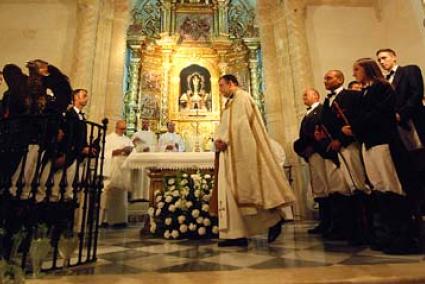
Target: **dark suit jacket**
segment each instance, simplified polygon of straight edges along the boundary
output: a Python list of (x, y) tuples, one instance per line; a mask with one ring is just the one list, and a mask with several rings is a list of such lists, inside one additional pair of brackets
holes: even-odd
[(378, 81), (372, 85), (364, 89), (359, 103), (358, 114), (352, 121), (352, 129), (357, 139), (361, 142), (365, 143), (366, 148), (386, 144), (393, 142), (397, 134), (395, 115), (395, 92), (389, 83)]
[(422, 100), (424, 93), (424, 86), (422, 74), (418, 66), (414, 65), (409, 65), (405, 66), (399, 66), (396, 71), (392, 85), (396, 92), (396, 99), (395, 108), (396, 112), (400, 114), (401, 118), (401, 126), (411, 118), (423, 142), (425, 142), (425, 110), (422, 104)]
[(337, 110), (336, 104), (338, 104), (348, 121), (351, 126), (351, 121), (355, 119), (359, 110), (360, 99), (362, 94), (358, 91), (350, 90), (343, 89), (336, 97), (333, 102), (331, 106), (329, 106), (328, 99), (326, 99), (323, 107), (321, 120), (331, 134), (333, 138), (339, 140), (344, 148), (356, 140), (353, 137), (347, 136), (341, 132), (341, 128), (346, 124), (344, 120), (340, 114)]
[(72, 88), (69, 81), (67, 77), (60, 72), (57, 68), (49, 65), (50, 76), (42, 77), (43, 87), (51, 89), (54, 94), (53, 100), (49, 101), (46, 107), (47, 111), (51, 111), (62, 114), (62, 113), (66, 112), (67, 107), (72, 103)]
[(294, 151), (299, 155), (307, 160), (309, 158), (304, 155), (304, 151), (309, 147), (313, 149), (315, 153), (319, 153), (323, 158), (333, 160), (335, 163), (338, 159), (336, 153), (326, 150), (328, 143), (329, 145), (330, 140), (325, 139), (325, 141), (317, 142), (314, 137), (314, 133), (317, 126), (321, 125), (321, 116), (323, 108), (323, 105), (320, 105), (314, 108), (310, 113), (305, 116), (301, 122), (300, 132), (299, 137), (294, 143)]
[(84, 147), (88, 146), (87, 139), (87, 128), (85, 120), (81, 120), (77, 112), (72, 108), (67, 111), (65, 116), (66, 120), (65, 131), (65, 138), (63, 142), (63, 147), (66, 147), (63, 150), (64, 153), (68, 153), (70, 155), (69, 161), (72, 162), (76, 158), (82, 158), (81, 153)]

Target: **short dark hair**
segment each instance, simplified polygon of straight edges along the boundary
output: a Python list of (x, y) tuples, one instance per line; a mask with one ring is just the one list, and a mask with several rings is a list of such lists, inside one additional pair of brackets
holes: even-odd
[(393, 56), (397, 56), (395, 51), (393, 49), (389, 48), (381, 48), (383, 49), (379, 49), (376, 53), (377, 57), (379, 54), (379, 53), (383, 52), (387, 52), (392, 54)]
[(72, 95), (73, 97), (77, 95), (81, 92), (85, 92), (87, 93), (89, 92), (85, 89), (81, 89), (82, 88), (78, 89), (74, 89), (72, 92)]
[(220, 81), (222, 79), (226, 81), (227, 83), (231, 82), (235, 84), (237, 86), (239, 86), (239, 83), (235, 75), (229, 74), (225, 74), (220, 77)]
[(347, 87), (349, 88), (347, 89), (351, 89), (353, 85), (358, 84), (362, 85), (362, 83), (354, 80), (349, 82)]

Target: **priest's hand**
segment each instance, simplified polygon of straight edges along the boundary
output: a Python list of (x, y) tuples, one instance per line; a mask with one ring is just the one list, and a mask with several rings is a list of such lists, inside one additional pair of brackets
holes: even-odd
[(215, 146), (217, 150), (221, 152), (221, 151), (225, 151), (227, 148), (227, 144), (223, 141), (219, 139), (218, 139), (214, 141)]
[(331, 150), (339, 152), (338, 151), (340, 150), (341, 146), (341, 145), (340, 141), (335, 139), (334, 141), (333, 139), (330, 143), (327, 148)]

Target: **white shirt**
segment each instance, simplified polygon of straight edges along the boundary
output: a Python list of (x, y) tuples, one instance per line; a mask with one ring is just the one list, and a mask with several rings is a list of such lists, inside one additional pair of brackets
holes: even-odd
[[(166, 147), (169, 145), (173, 146), (173, 152), (184, 152), (185, 150), (185, 145), (183, 140), (181, 136), (175, 132), (171, 133), (170, 132), (166, 132), (160, 136), (159, 143), (160, 151), (165, 152)], [(175, 144), (178, 144), (178, 148), (176, 148)]]
[(109, 134), (105, 137), (105, 154), (104, 175), (108, 177), (111, 173), (112, 153), (115, 150), (121, 149), (127, 147), (131, 147), (133, 146), (132, 141), (128, 137), (124, 135), (120, 136), (114, 132)]
[(76, 107), (74, 105), (73, 107), (74, 111), (78, 114), (80, 120), (84, 120), (84, 118), (82, 114), (81, 113), (82, 111)]
[(157, 139), (155, 133), (149, 130), (140, 130), (133, 134), (134, 135), (130, 138), (133, 142), (136, 138), (141, 140), (137, 143), (136, 147), (141, 147), (138, 145), (143, 145), (141, 146), (143, 149), (148, 148), (150, 152), (156, 151)]
[(331, 106), (333, 102), (336, 98), (338, 95), (344, 88), (343, 86), (342, 86), (332, 91), (336, 94), (332, 96), (329, 100), (329, 106)]
[(306, 113), (306, 115), (307, 115), (313, 111), (318, 105), (319, 107), (320, 102), (316, 102), (312, 104), (310, 108), (309, 107)]
[(395, 65), (388, 73), (388, 74), (393, 71), (393, 73), (388, 80), (389, 83), (392, 84), (395, 77), (395, 74), (399, 66), (397, 65)]

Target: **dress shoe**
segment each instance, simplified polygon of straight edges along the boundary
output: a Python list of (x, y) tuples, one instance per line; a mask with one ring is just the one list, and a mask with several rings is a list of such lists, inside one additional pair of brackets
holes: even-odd
[(248, 242), (247, 238), (239, 238), (235, 239), (227, 239), (221, 240), (218, 242), (218, 246), (221, 247), (229, 247), (233, 246), (246, 247), (248, 246)]
[(322, 227), (320, 224), (316, 226), (317, 227), (312, 228), (307, 231), (308, 234), (322, 234), (323, 232)]
[(281, 233), (282, 231), (283, 220), (280, 220), (278, 223), (273, 226), (269, 228), (268, 237), (268, 242), (270, 243), (276, 240)]

